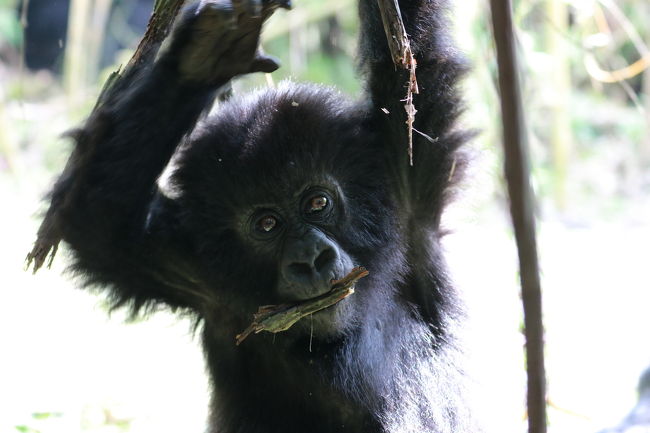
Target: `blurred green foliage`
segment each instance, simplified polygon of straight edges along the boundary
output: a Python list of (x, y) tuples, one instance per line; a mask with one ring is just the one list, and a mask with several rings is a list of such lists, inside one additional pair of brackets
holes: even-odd
[[(639, 74), (621, 83), (603, 83), (594, 78), (586, 67), (586, 58), (591, 55), (604, 71), (622, 68), (640, 58), (639, 47), (628, 32), (631, 27), (647, 45), (650, 35), (647, 19), (650, 14), (650, 4), (633, 0), (619, 0), (615, 3), (623, 15), (625, 22), (603, 3), (592, 0), (569, 0), (560, 4), (567, 10), (560, 21), (550, 16), (549, 7), (555, 0), (518, 0), (514, 2), (526, 109), (530, 133), (535, 187), (543, 199), (563, 194), (568, 197), (568, 210), (557, 202), (548, 206), (552, 211), (569, 212), (578, 208), (578, 214), (595, 203), (592, 199), (597, 192), (612, 200), (616, 194), (631, 199), (650, 190), (650, 140), (648, 130), (649, 73)], [(127, 61), (139, 35), (129, 32), (126, 23), (105, 22), (105, 26), (117, 26), (121, 35), (130, 39), (131, 50), (117, 53), (114, 65), (89, 78), (89, 83), (76, 83), (74, 92), (60, 85), (67, 78), (42, 71), (36, 73), (24, 70), (20, 62), (22, 31), (17, 11), (19, 0), (0, 0), (0, 50), (2, 85), (0, 97), (6, 108), (0, 111), (0, 123), (7, 126), (0, 134), (0, 170), (10, 177), (24, 171), (26, 154), (48, 173), (58, 171), (63, 164), (68, 146), (57, 137), (87, 114), (108, 74)], [(279, 11), (271, 18), (263, 34), (263, 49), (280, 59), (282, 67), (270, 78), (260, 74), (239, 79), (235, 90), (242, 92), (285, 79), (315, 82), (333, 86), (353, 96), (361, 94), (355, 55), (358, 21), (355, 0), (296, 0), (292, 12)], [(482, 130), (474, 145), (488, 158), (489, 170), (500, 173), (500, 137), (498, 91), (496, 87), (496, 66), (486, 3), (478, 0), (469, 0), (457, 5), (456, 30), (463, 49), (474, 66), (465, 83), (468, 110), (464, 123)], [(486, 203), (504, 200), (500, 175), (495, 175), (482, 195)], [(91, 0), (72, 0), (74, 6)], [(87, 59), (76, 59), (76, 65), (91, 61)], [(86, 33), (96, 29), (88, 23)], [(564, 159), (558, 157), (558, 152), (566, 153)]]
[(16, 8), (17, 0), (0, 0), (0, 44), (7, 43), (17, 48), (22, 42), (22, 28), (19, 21), (16, 16)]

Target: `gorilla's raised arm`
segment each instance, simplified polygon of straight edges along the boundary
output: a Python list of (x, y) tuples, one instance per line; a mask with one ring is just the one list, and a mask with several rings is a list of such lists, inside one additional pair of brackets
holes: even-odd
[[(153, 65), (138, 71), (138, 75), (124, 77), (110, 95), (92, 114), (82, 127), (72, 133), (76, 145), (67, 167), (51, 193), (51, 205), (39, 235), (47, 234), (55, 248), (60, 238), (73, 248), (74, 267), (88, 285), (108, 285), (114, 305), (131, 304), (135, 309), (160, 300), (172, 306), (193, 307), (205, 294), (199, 295), (195, 273), (185, 263), (190, 253), (184, 246), (182, 230), (173, 226), (172, 202), (157, 192), (156, 181), (184, 137), (191, 132), (202, 113), (212, 105), (215, 97), (233, 77), (255, 71), (269, 72), (278, 68), (276, 62), (257, 51), (262, 23), (283, 2), (261, 1), (238, 2), (236, 7), (229, 1), (192, 2), (178, 18), (169, 42)], [(151, 214), (165, 215), (153, 224), (147, 224)], [(28, 258), (39, 261), (38, 245)]]
[(432, 223), (437, 226), (445, 199), (445, 191), (459, 173), (463, 163), (461, 156), (454, 153), (467, 136), (452, 129), (462, 108), (456, 84), (467, 68), (465, 61), (458, 53), (450, 37), (449, 2), (445, 0), (400, 0), (399, 6), (417, 65), (416, 71), (419, 94), (413, 95), (416, 112), (413, 136), (414, 167), (409, 166), (408, 156), (407, 117), (404, 106), (409, 78), (408, 71), (395, 68), (392, 60), (376, 0), (362, 0), (360, 4), (361, 29), (360, 34), (360, 51), (363, 70), (367, 77), (366, 87), (373, 105), (373, 116), (384, 142), (383, 150), (395, 177), (395, 197), (418, 225)]

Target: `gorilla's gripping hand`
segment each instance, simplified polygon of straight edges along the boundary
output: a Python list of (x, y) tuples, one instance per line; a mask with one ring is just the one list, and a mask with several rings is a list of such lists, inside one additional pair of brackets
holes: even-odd
[(171, 204), (157, 193), (156, 181), (185, 135), (191, 132), (200, 116), (211, 106), (216, 96), (235, 76), (258, 71), (271, 71), (279, 67), (273, 59), (262, 54), (258, 47), (262, 24), (277, 8), (289, 8), (288, 0), (201, 0), (189, 4), (178, 17), (171, 35), (155, 62), (124, 78), (91, 114), (84, 125), (71, 133), (76, 145), (64, 171), (54, 186), (46, 215), (38, 233), (38, 239), (26, 259), (36, 270), (53, 257), (62, 239), (72, 247), (75, 260), (73, 268), (85, 277), (86, 284), (107, 285), (114, 305), (131, 304), (135, 309), (162, 301), (172, 306), (191, 307), (200, 301), (196, 280), (178, 258), (189, 254), (183, 248), (182, 234), (167, 229), (168, 221), (151, 222), (151, 215)]
[(193, 83), (222, 83), (235, 76), (255, 72), (274, 72), (279, 66), (275, 59), (262, 53), (259, 47), (259, 39), (263, 22), (278, 8), (290, 8), (289, 0), (274, 1), (270, 0), (201, 0), (186, 8), (176, 23), (169, 48), (162, 57), (175, 64), (182, 79)]

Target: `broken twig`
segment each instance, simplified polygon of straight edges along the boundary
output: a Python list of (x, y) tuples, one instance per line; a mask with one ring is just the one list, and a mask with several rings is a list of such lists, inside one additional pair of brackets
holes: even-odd
[(299, 320), (303, 318), (333, 305), (354, 293), (354, 286), (358, 280), (368, 275), (368, 271), (361, 267), (356, 267), (347, 275), (343, 278), (332, 282), (332, 288), (325, 294), (303, 301), (293, 303), (277, 305), (271, 305), (259, 307), (258, 312), (254, 314), (252, 323), (240, 334), (236, 335), (236, 344), (239, 345), (252, 333), (258, 333), (264, 331), (275, 333), (281, 332), (287, 330)]

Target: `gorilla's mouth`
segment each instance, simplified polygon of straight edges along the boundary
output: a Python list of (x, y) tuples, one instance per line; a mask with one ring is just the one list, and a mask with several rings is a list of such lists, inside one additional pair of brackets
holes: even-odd
[(238, 345), (252, 333), (258, 333), (264, 331), (275, 333), (285, 331), (301, 319), (319, 312), (338, 303), (354, 293), (354, 287), (357, 281), (369, 274), (367, 270), (361, 267), (356, 267), (343, 278), (333, 281), (329, 291), (318, 296), (306, 300), (277, 305), (261, 306), (254, 315), (253, 321), (246, 330), (236, 336), (236, 344)]

